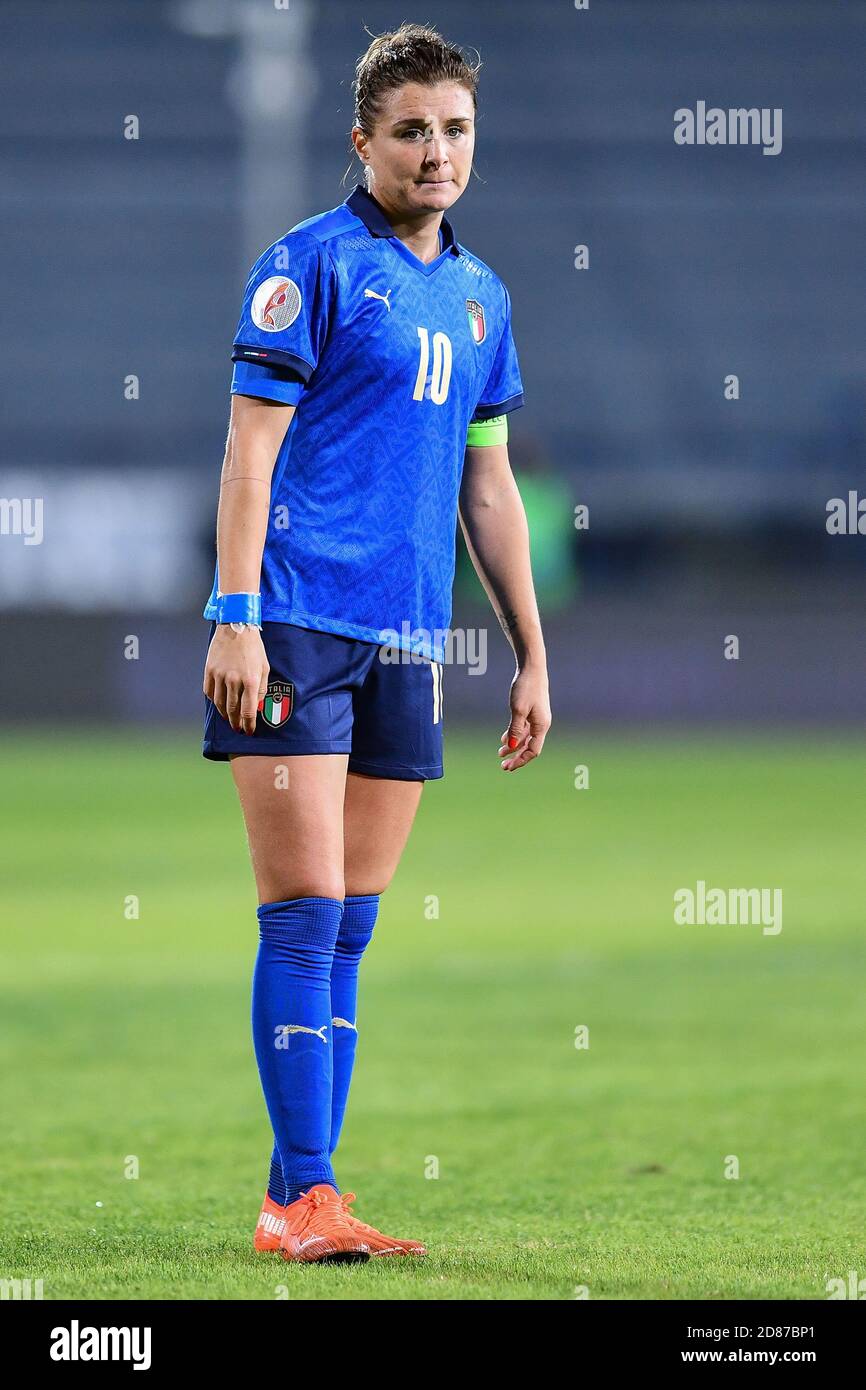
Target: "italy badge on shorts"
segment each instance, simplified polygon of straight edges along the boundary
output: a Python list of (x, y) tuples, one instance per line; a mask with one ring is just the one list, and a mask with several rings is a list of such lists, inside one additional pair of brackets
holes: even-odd
[(275, 728), (279, 727), (285, 723), (291, 715), (293, 707), (294, 687), (292, 683), (274, 682), (268, 685), (266, 696), (259, 704), (259, 709), (265, 723)]

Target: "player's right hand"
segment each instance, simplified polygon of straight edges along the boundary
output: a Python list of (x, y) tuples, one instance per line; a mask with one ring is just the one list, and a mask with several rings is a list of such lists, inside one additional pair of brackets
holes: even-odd
[(248, 627), (239, 632), (233, 630), (229, 624), (219, 624), (216, 629), (208, 651), (203, 682), (203, 692), (213, 703), (221, 716), (227, 720), (233, 729), (251, 735), (255, 732), (258, 707), (267, 692), (269, 665), (259, 628)]

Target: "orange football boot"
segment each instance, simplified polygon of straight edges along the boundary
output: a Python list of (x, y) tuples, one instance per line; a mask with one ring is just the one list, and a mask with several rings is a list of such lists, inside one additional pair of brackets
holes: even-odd
[(280, 1239), (280, 1249), (284, 1259), (290, 1261), (335, 1263), (368, 1261), (371, 1250), (366, 1239), (357, 1232), (337, 1192), (329, 1184), (315, 1184), (310, 1190), (284, 1209), (285, 1226)]
[(370, 1255), (375, 1257), (408, 1255), (425, 1256), (427, 1251), (423, 1243), (414, 1240), (393, 1238), (383, 1234), (370, 1225), (363, 1222), (349, 1210), (350, 1205), (355, 1199), (355, 1193), (343, 1193), (340, 1199), (349, 1222), (356, 1233), (369, 1247)]
[(286, 1208), (275, 1203), (266, 1192), (254, 1236), (254, 1249), (258, 1252), (274, 1252), (280, 1250), (280, 1239), (285, 1227), (285, 1216)]

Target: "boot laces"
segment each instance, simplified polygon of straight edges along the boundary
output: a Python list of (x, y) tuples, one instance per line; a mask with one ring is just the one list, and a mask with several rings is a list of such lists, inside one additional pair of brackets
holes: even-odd
[(316, 1219), (318, 1230), (324, 1234), (345, 1234), (348, 1227), (345, 1208), (335, 1192), (330, 1196), (321, 1191), (312, 1190), (302, 1195), (302, 1200), (308, 1205), (302, 1229), (306, 1230), (313, 1219)]
[(359, 1227), (365, 1230), (374, 1231), (375, 1229), (359, 1219), (357, 1215), (350, 1210), (350, 1204), (356, 1200), (356, 1193), (342, 1193), (340, 1199), (345, 1215)]

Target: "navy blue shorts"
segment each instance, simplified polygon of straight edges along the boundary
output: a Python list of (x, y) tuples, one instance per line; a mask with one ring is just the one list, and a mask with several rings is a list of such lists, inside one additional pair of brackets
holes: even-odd
[(268, 693), (258, 712), (255, 735), (235, 732), (206, 697), (203, 756), (220, 761), (235, 755), (349, 754), (348, 770), (395, 780), (425, 780), (443, 777), (442, 738), (443, 723), (442, 665), (392, 648), (285, 623), (265, 621), (262, 625), (262, 638), (270, 666)]

